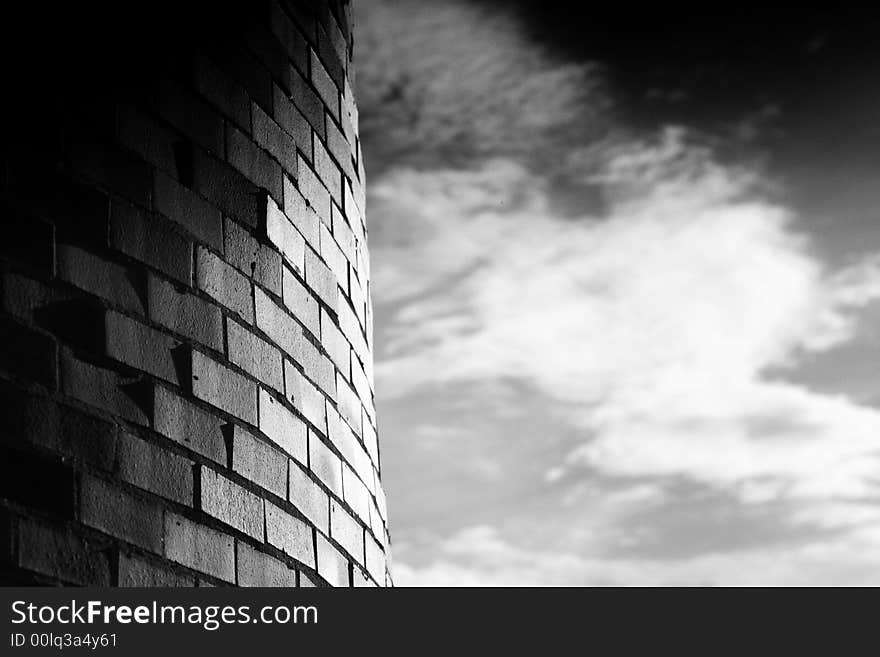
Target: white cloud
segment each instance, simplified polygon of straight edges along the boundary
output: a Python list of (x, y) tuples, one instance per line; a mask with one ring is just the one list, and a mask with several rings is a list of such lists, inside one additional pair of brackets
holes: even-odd
[(383, 230), (404, 238), (374, 246), (375, 289), (397, 308), (377, 369), (383, 396), (402, 395), (421, 385), (512, 378), (530, 383), (564, 408), (568, 420), (583, 428), (582, 441), (571, 446), (567, 467), (584, 464), (610, 475), (682, 475), (739, 492), (743, 501), (872, 495), (880, 443), (880, 412), (837, 396), (818, 394), (792, 383), (766, 379), (765, 370), (793, 365), (805, 352), (828, 349), (849, 340), (857, 329), (857, 311), (880, 295), (878, 261), (861, 261), (842, 271), (828, 271), (812, 252), (789, 210), (756, 194), (756, 174), (717, 163), (710, 149), (690, 143), (686, 132), (672, 128), (652, 143), (625, 143), (593, 151), (592, 176), (607, 188), (613, 201), (607, 217), (564, 218), (553, 212), (550, 191), (541, 178), (509, 160), (495, 160), (473, 170), (397, 171), (373, 185), (372, 211), (386, 222)]

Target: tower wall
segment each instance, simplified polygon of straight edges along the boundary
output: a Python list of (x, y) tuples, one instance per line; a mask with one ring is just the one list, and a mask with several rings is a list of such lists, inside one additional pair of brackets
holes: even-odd
[(163, 585), (386, 585), (388, 540), (373, 400), (369, 271), (364, 208), (364, 172), (352, 85), (350, 7), (346, 2), (243, 2), (187, 8), (149, 4), (99, 15), (81, 7), (49, 18), (33, 13), (16, 24), (33, 35), (30, 49), (3, 53), (14, 72), (7, 81), (0, 232), (0, 400), (5, 408), (0, 443), (0, 579), (4, 584)]

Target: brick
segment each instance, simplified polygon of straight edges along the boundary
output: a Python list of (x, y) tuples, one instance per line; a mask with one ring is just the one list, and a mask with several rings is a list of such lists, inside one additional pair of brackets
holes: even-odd
[(122, 433), (119, 439), (116, 458), (117, 464), (115, 469), (121, 479), (133, 485), (173, 501), (188, 505), (192, 503), (193, 487), (192, 462), (166, 450), (126, 433)]
[(322, 343), (334, 363), (345, 378), (350, 379), (351, 375), (351, 369), (350, 365), (351, 357), (351, 348), (347, 340), (330, 316), (322, 308), (321, 313), (321, 335)]
[(271, 440), (293, 458), (302, 463), (307, 463), (307, 447), (306, 428), (303, 422), (297, 418), (280, 402), (276, 400), (266, 391), (261, 388), (259, 398), (260, 402), (259, 429)]
[(176, 171), (176, 160), (174, 150), (174, 136), (156, 121), (139, 110), (128, 106), (122, 106), (118, 112), (117, 127), (117, 137), (120, 143), (136, 153), (162, 171), (172, 174)]
[[(356, 588), (373, 588), (379, 586), (370, 577), (365, 570), (363, 570), (359, 567), (353, 567), (352, 577), (353, 581), (352, 586)], [(381, 581), (384, 582), (384, 573)]]
[(253, 136), (256, 143), (275, 158), (289, 175), (296, 178), (297, 174), (297, 164), (296, 151), (297, 145), (294, 139), (285, 131), (257, 105), (254, 103), (252, 108)]
[(252, 425), (257, 424), (257, 404), (256, 385), (238, 373), (196, 351), (192, 351), (192, 391), (194, 396)]
[(156, 210), (188, 231), (199, 241), (217, 250), (222, 250), (222, 217), (220, 211), (198, 196), (163, 173), (156, 172), (154, 184), (154, 201)]
[(312, 156), (312, 127), (300, 111), (294, 105), (287, 94), (275, 84), (273, 91), (274, 95), (274, 117), (277, 122), (293, 139), (297, 147), (311, 160)]
[(211, 469), (202, 466), (201, 471), (201, 507), (203, 511), (230, 526), (260, 541), (263, 540), (264, 529), (263, 500), (259, 497)]
[(106, 355), (133, 368), (146, 372), (174, 384), (178, 384), (178, 376), (172, 356), (172, 350), (179, 345), (177, 341), (139, 322), (113, 311), (106, 311), (104, 321), (106, 344)]
[(117, 194), (143, 207), (150, 207), (152, 191), (152, 173), (149, 165), (118, 146), (102, 143), (93, 135), (79, 134), (72, 137), (66, 144), (65, 152), (67, 163), (78, 175), (92, 180), (100, 186)]
[(285, 395), (302, 415), (323, 434), (326, 434), (325, 398), (321, 391), (306, 379), (289, 361), (285, 361)]
[(235, 321), (227, 319), (227, 330), (228, 354), (230, 362), (240, 367), (263, 383), (280, 392), (284, 392), (284, 385), (281, 353), (278, 349), (263, 340), (243, 327)]
[(313, 161), (315, 170), (337, 205), (342, 203), (342, 173), (340, 169), (337, 165), (331, 158), (327, 150), (320, 140), (315, 140), (313, 145), (314, 153)]
[(52, 577), (56, 577), (65, 582), (79, 585), (110, 586), (110, 569), (108, 557), (101, 544), (87, 540), (62, 527), (52, 527), (35, 520), (25, 518), (18, 520), (18, 563), (22, 568)]
[(260, 289), (255, 289), (256, 326), (267, 334), (271, 340), (289, 355), (297, 351), (299, 341), (303, 339), (303, 328), (288, 313)]
[(161, 553), (163, 532), (162, 527), (162, 512), (159, 507), (135, 498), (100, 480), (84, 474), (81, 484), (79, 516), (83, 523), (105, 533), (153, 552)]
[(316, 299), (300, 281), (286, 267), (282, 272), (283, 301), (292, 314), (307, 328), (316, 336), (320, 335), (319, 305)]
[(333, 236), (349, 263), (354, 263), (356, 260), (356, 254), (357, 240), (355, 235), (347, 220), (336, 204), (333, 204), (332, 208), (333, 218), (332, 226), (333, 232)]
[(350, 565), (348, 559), (325, 538), (319, 533), (316, 541), (317, 555), (317, 572), (329, 585), (337, 587), (345, 587), (350, 586)]
[(116, 454), (116, 425), (96, 418), (53, 400), (21, 391), (7, 384), (0, 386), (0, 396), (8, 406), (5, 429), (0, 435), (0, 441), (15, 446), (28, 443), (63, 456), (67, 462), (82, 463), (108, 471), (114, 468)]
[(309, 443), (309, 466), (312, 472), (318, 477), (320, 481), (339, 497), (343, 498), (343, 484), (342, 461), (330, 448), (325, 445), (317, 435), (311, 432)]
[(314, 210), (309, 207), (302, 195), (290, 179), (285, 178), (284, 185), (284, 213), (315, 251), (320, 249), (320, 239), (319, 226), (320, 220)]
[(144, 277), (134, 273), (124, 266), (104, 260), (85, 250), (69, 245), (59, 245), (57, 252), (57, 271), (60, 278), (85, 291), (100, 297), (126, 310), (140, 314), (144, 313), (145, 282)]
[(369, 357), (370, 352), (360, 322), (355, 313), (344, 297), (340, 297), (337, 308), (337, 314), (339, 321), (339, 326), (343, 333), (351, 344), (354, 352), (362, 362)]
[(195, 580), (191, 577), (176, 573), (164, 567), (153, 563), (135, 555), (120, 553), (118, 567), (118, 587), (195, 587)]
[(364, 524), (370, 525), (370, 494), (367, 488), (348, 465), (342, 464), (342, 469), (343, 497), (344, 501), (352, 508)]
[(340, 114), (340, 107), (339, 90), (315, 51), (311, 49), (310, 54), (312, 80), (319, 95), (333, 116), (338, 119)]
[(309, 288), (314, 291), (321, 300), (335, 312), (338, 299), (336, 276), (310, 247), (305, 253), (305, 280)]
[(337, 382), (337, 401), (339, 412), (356, 434), (360, 436), (362, 434), (361, 423), (361, 404), (355, 392), (343, 378), (339, 376)]
[(334, 20), (326, 22), (326, 31), (324, 26), (318, 25), (317, 51), (321, 60), (325, 64), (328, 73), (335, 83), (341, 88), (345, 79), (345, 68), (344, 63), (347, 59), (347, 46), (345, 38)]
[(200, 150), (196, 149), (192, 153), (192, 188), (224, 213), (233, 216), (246, 225), (256, 229), (261, 215), (260, 204), (264, 195), (258, 187), (237, 170)]
[(326, 123), (327, 134), (326, 144), (329, 151), (342, 169), (346, 176), (350, 178), (356, 178), (356, 172), (352, 163), (353, 155), (352, 148), (347, 137), (331, 118), (327, 118)]
[(285, 499), (287, 493), (288, 459), (284, 454), (254, 436), (237, 425), (233, 429), (233, 455), (232, 464), (233, 470), (256, 484), (280, 497)]
[(172, 224), (159, 215), (150, 215), (130, 204), (114, 200), (111, 206), (111, 212), (109, 238), (112, 247), (159, 270), (168, 276), (186, 285), (191, 285), (193, 263), (192, 248), (189, 240), (172, 228)]
[(225, 115), (232, 120), (243, 129), (250, 129), (250, 104), (245, 89), (229, 77), (205, 56), (200, 56), (196, 63), (196, 81), (198, 92), (215, 106)]
[(299, 156), (298, 175), (298, 181), (299, 189), (303, 196), (322, 221), (328, 224), (332, 221), (330, 205), (331, 203), (331, 195), (319, 177), (310, 166), (309, 163)]
[(385, 527), (384, 522), (376, 504), (374, 499), (370, 499), (370, 529), (375, 536), (382, 538), (385, 536)]
[(253, 142), (248, 135), (228, 124), (226, 137), (227, 159), (231, 165), (257, 186), (266, 190), (278, 202), (282, 202), (283, 197), (282, 176), (281, 166)]
[(213, 576), (230, 583), (235, 582), (235, 568), (234, 539), (230, 536), (196, 523), (175, 513), (165, 512), (164, 551), (166, 558), (203, 573)]
[(350, 276), (349, 295), (353, 309), (356, 315), (361, 328), (365, 330), (366, 324), (366, 302), (364, 294), (361, 288), (360, 284), (356, 278)]
[(386, 568), (386, 561), (385, 554), (380, 544), (368, 535), (365, 544), (365, 565), (372, 578), (376, 581), (384, 583)]
[(281, 296), (281, 256), (275, 251), (261, 244), (243, 227), (233, 220), (227, 219), (225, 234), (225, 259), (233, 266), (275, 294)]
[(291, 78), (291, 98), (298, 109), (306, 119), (318, 135), (323, 138), (324, 134), (324, 104), (321, 99), (309, 85), (307, 81), (294, 69), (292, 69)]
[(0, 369), (10, 374), (38, 382), (51, 390), (57, 387), (58, 375), (57, 370), (58, 348), (54, 338), (35, 331), (7, 318), (0, 318), (0, 344), (4, 345), (0, 351)]
[(269, 24), (272, 32), (284, 49), (300, 70), (306, 70), (307, 64), (307, 43), (304, 37), (278, 3), (271, 3)]
[(373, 464), (377, 471), (379, 470), (379, 454), (377, 433), (374, 427), (368, 422), (365, 419), (362, 423), (363, 433), (363, 442)]
[(246, 277), (217, 256), (200, 247), (197, 252), (196, 265), (196, 280), (198, 288), (206, 293), (221, 304), (239, 315), (249, 323), (253, 323), (254, 319), (253, 310), (252, 284)]
[(264, 503), (266, 508), (266, 526), (267, 542), (302, 563), (313, 568), (315, 567), (313, 531), (306, 523), (268, 501)]
[(167, 79), (161, 79), (152, 87), (152, 103), (159, 115), (193, 141), (211, 152), (222, 154), (223, 148), (223, 120), (205, 101), (178, 83)]
[(102, 409), (116, 416), (144, 425), (148, 424), (148, 409), (141, 398), (137, 379), (121, 377), (115, 373), (80, 361), (66, 351), (61, 353), (61, 387), (65, 393), (85, 403)]
[(363, 481), (369, 485), (371, 478), (372, 466), (368, 455), (349, 426), (328, 401), (327, 409), (328, 433), (331, 442), (353, 468)]
[(348, 291), (348, 261), (344, 254), (326, 226), (322, 225), (320, 231), (320, 254), (335, 276), (338, 284), (344, 293)]
[(383, 520), (387, 523), (388, 517), (387, 506), (387, 502), (384, 490), (381, 486), (377, 486), (375, 491), (376, 499), (377, 506)]
[(325, 534), (329, 534), (329, 495), (297, 464), (291, 461), (289, 471), (289, 501), (313, 524)]
[(154, 391), (153, 410), (153, 428), (160, 434), (217, 463), (225, 464), (227, 460), (225, 441), (221, 429), (221, 420), (215, 416), (162, 387), (157, 386)]
[(148, 282), (148, 301), (149, 315), (151, 320), (166, 327), (179, 334), (217, 351), (223, 351), (223, 317), (218, 307), (198, 297), (177, 289), (173, 284), (150, 275)]
[(302, 331), (294, 344), (292, 356), (299, 365), (305, 374), (309, 378), (328, 395), (336, 398), (335, 371), (331, 361), (319, 349), (315, 340)]
[(345, 549), (349, 556), (359, 563), (363, 564), (364, 558), (364, 529), (343, 507), (331, 499), (330, 504), (330, 537), (336, 541)]
[(254, 57), (245, 50), (243, 46), (236, 45), (242, 40), (238, 38), (234, 40), (216, 41), (211, 44), (210, 54), (220, 67), (244, 86), (249, 96), (256, 101), (265, 109), (271, 111), (271, 77), (269, 71)]
[(361, 402), (371, 421), (375, 424), (376, 420), (371, 387), (361, 365), (357, 359), (353, 359), (352, 366), (352, 381), (355, 390)]
[(265, 230), (268, 240), (278, 248), (289, 263), (299, 271), (304, 271), (304, 258), (305, 242), (303, 237), (287, 217), (272, 200), (268, 198), (265, 208)]
[(277, 559), (257, 550), (245, 543), (239, 541), (237, 547), (237, 585), (243, 587), (295, 587), (297, 578), (296, 571)]

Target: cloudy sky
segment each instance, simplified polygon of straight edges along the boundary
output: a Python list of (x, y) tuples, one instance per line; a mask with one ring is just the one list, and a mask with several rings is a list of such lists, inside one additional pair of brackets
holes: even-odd
[(396, 583), (445, 585), (728, 584), (880, 584), (880, 188), (880, 59), (867, 46), (873, 27), (857, 17), (771, 17), (740, 12), (735, 16), (546, 14), (547, 3), (446, 0), (357, 0), (357, 91), (367, 168), (378, 396), (384, 481), (389, 499)]

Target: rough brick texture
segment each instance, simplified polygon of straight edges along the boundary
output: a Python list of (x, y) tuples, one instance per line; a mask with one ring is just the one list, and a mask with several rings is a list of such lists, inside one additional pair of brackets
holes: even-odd
[(155, 586), (370, 586), (389, 582), (387, 510), (381, 485), (372, 377), (368, 253), (363, 210), (364, 178), (352, 85), (351, 9), (347, 0), (263, 0), (234, 3), (221, 12), (211, 3), (153, 4), (132, 24), (122, 10), (100, 22), (74, 12), (40, 12), (41, 45), (4, 78), (6, 140), (0, 154), (0, 397), (7, 412), (0, 442), (0, 584)]

